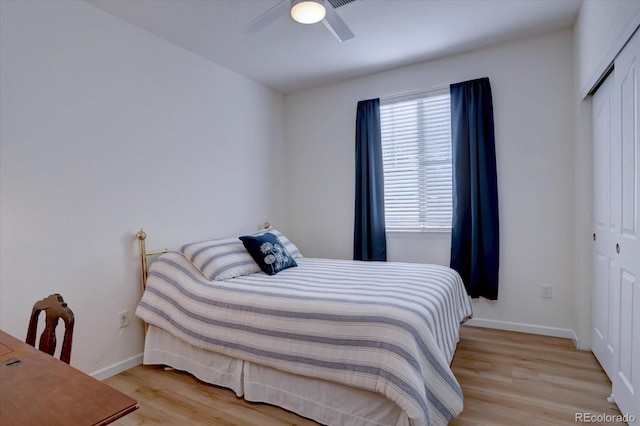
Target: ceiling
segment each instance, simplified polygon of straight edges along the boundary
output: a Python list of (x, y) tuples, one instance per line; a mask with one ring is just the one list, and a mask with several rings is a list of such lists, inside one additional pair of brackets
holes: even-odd
[(281, 0), (84, 0), (99, 8), (222, 66), (284, 93), (324, 83), (454, 54), (505, 41), (569, 26), (575, 21), (582, 0), (358, 0), (338, 8), (337, 12), (355, 34), (355, 38), (341, 43), (321, 23), (310, 25), (297, 24), (286, 14), (252, 37), (242, 33), (240, 29)]

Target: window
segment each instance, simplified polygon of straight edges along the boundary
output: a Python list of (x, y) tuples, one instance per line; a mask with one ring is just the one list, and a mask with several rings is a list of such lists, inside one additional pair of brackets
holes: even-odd
[(451, 228), (452, 214), (452, 159), (449, 88), (442, 90), (386, 99), (382, 99), (380, 108), (383, 158), (386, 228), (391, 231), (416, 231), (447, 230)]

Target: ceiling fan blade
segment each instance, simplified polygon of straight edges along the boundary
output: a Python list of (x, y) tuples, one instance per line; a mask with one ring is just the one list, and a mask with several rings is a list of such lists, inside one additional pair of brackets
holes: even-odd
[(325, 17), (322, 22), (340, 42), (345, 41), (354, 38), (354, 34), (352, 32), (335, 10), (333, 6), (330, 1), (324, 1), (326, 12)]
[(246, 25), (241, 30), (241, 32), (248, 35), (253, 35), (260, 31), (281, 16), (287, 14), (290, 8), (290, 0), (283, 0), (255, 19)]

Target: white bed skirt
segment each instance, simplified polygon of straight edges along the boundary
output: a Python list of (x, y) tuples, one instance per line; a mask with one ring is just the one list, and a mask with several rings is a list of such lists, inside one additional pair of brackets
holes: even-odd
[(393, 402), (376, 393), (322, 380), (299, 376), (236, 359), (195, 347), (154, 326), (149, 326), (145, 341), (144, 364), (166, 365), (175, 369), (188, 372), (204, 382), (232, 389), (237, 395), (249, 401), (273, 404), (325, 425), (346, 426), (409, 426), (408, 416)]

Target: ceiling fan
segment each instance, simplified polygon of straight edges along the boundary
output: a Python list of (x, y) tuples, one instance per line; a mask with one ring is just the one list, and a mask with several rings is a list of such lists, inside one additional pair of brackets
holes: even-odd
[(354, 38), (354, 35), (338, 14), (335, 9), (357, 0), (283, 0), (242, 28), (241, 32), (248, 35), (253, 35), (260, 31), (281, 16), (289, 13), (295, 21), (305, 24), (312, 24), (321, 21), (340, 42)]

